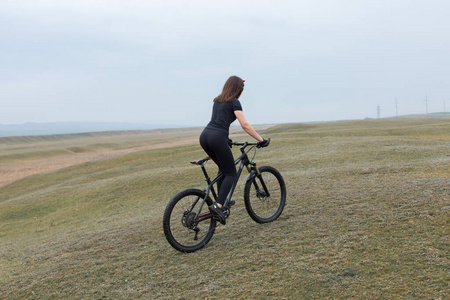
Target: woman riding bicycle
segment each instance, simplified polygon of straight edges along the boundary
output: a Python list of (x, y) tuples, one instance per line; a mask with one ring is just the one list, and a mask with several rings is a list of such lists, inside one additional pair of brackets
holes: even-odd
[(214, 101), (211, 120), (201, 134), (199, 140), (201, 146), (209, 156), (219, 167), (219, 173), (223, 172), (224, 176), (217, 182), (218, 188), (218, 194), (217, 201), (208, 207), (210, 212), (219, 217), (219, 221), (225, 225), (226, 219), (222, 207), (231, 188), (236, 178), (236, 170), (233, 157), (229, 143), (229, 127), (237, 118), (243, 130), (258, 141), (261, 147), (266, 146), (267, 141), (261, 137), (249, 123), (244, 116), (239, 98), (244, 88), (244, 80), (236, 76), (231, 76), (226, 82), (220, 95), (215, 98)]

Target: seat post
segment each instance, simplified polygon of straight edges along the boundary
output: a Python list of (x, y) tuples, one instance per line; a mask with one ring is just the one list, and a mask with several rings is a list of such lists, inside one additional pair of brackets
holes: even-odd
[(201, 168), (205, 177), (206, 182), (209, 184), (211, 184), (211, 181), (206, 170), (205, 166), (204, 166), (202, 163)]

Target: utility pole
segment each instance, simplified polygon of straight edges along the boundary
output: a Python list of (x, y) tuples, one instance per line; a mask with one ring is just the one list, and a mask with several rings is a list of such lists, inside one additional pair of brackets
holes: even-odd
[(395, 101), (396, 105), (396, 115), (398, 118), (398, 102), (396, 97)]
[(377, 119), (380, 119), (380, 105), (378, 105), (377, 108)]
[(428, 102), (427, 95), (425, 100), (426, 106), (426, 114), (428, 114)]
[(446, 104), (445, 100), (443, 101), (444, 107), (444, 113), (446, 113)]

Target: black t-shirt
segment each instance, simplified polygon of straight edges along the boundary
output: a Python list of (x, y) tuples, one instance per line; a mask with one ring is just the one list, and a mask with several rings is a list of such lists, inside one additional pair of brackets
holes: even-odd
[(216, 101), (214, 101), (211, 120), (206, 128), (212, 128), (227, 132), (228, 134), (229, 130), (230, 124), (234, 122), (236, 118), (234, 111), (242, 111), (242, 107), (238, 99), (234, 99), (230, 102), (224, 102), (220, 103)]

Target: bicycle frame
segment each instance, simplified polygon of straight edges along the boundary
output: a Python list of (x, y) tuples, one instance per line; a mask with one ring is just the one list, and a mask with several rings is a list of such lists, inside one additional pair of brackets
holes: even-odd
[[(251, 143), (247, 142), (243, 143), (234, 142), (233, 145), (240, 146), (240, 150), (242, 154), (234, 161), (235, 166), (240, 163), (237, 173), (236, 179), (231, 188), (222, 207), (228, 207), (228, 206), (244, 168), (248, 168), (247, 169), (249, 173), (245, 180), (247, 181), (257, 176), (260, 180), (262, 186), (266, 196), (270, 198), (270, 194), (264, 181), (256, 166), (256, 162), (250, 162), (247, 153), (244, 149), (248, 146), (256, 146), (258, 143)], [(204, 203), (211, 192), (215, 201), (217, 199), (217, 195), (214, 189), (214, 184), (224, 175), (221, 171), (212, 181), (209, 177), (204, 164), (211, 158), (209, 158), (200, 164), (200, 165), (206, 180), (207, 186), (204, 191), (205, 191), (206, 195), (197, 212), (195, 218), (198, 223), (213, 216), (209, 213), (200, 216)], [(258, 192), (259, 190), (258, 183), (254, 180), (255, 187)], [(191, 205), (190, 212), (193, 208), (197, 203), (198, 199)]]

